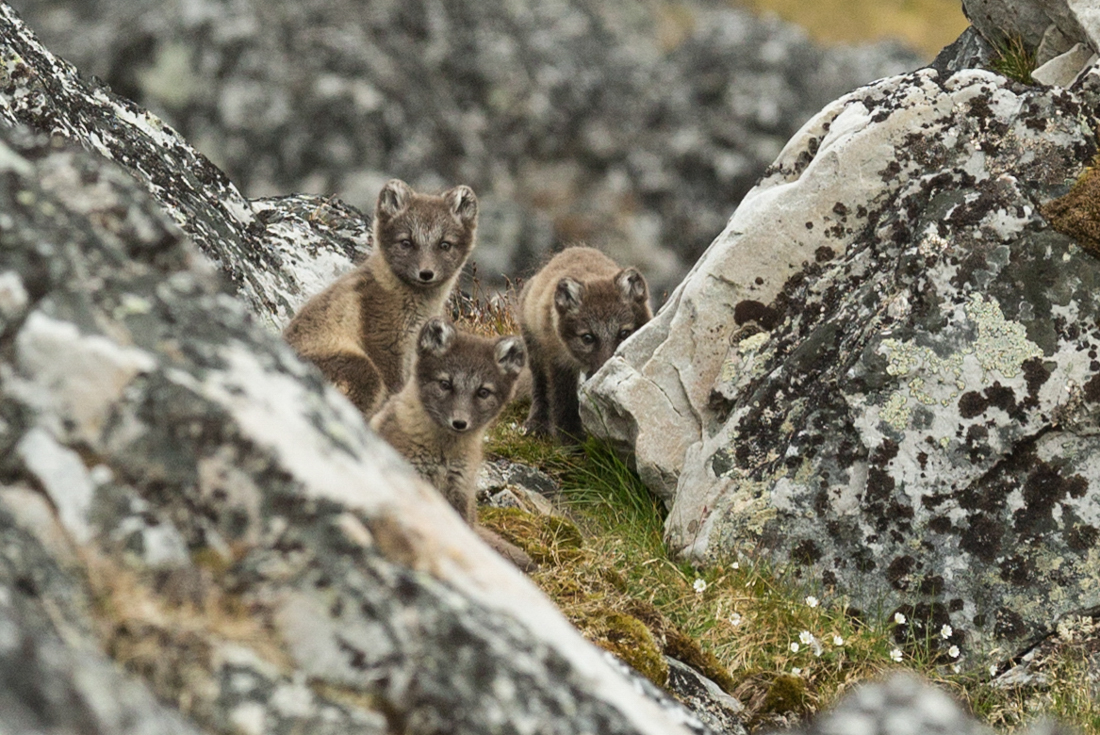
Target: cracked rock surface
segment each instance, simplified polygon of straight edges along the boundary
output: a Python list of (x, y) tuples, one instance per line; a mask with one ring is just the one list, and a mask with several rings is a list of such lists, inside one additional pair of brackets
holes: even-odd
[(482, 211), (476, 260), (482, 279), (527, 275), (556, 244), (584, 238), (644, 270), (656, 294), (670, 290), (723, 226), (731, 210), (799, 126), (825, 103), (865, 82), (917, 67), (919, 59), (894, 45), (820, 48), (794, 27), (776, 20), (760, 20), (722, 0), (644, 4), (629, 0), (382, 0), (365, 7), (356, 0), (248, 0), (224, 3), (178, 0), (17, 0), (12, 3), (52, 50), (159, 115), (209, 155), (251, 197), (295, 191), (331, 194), (370, 210), (382, 184), (394, 175), (426, 190), (467, 183), (477, 191)]
[(757, 552), (794, 567), (804, 579), (851, 596), (856, 607), (902, 611), (913, 627), (899, 626), (898, 639), (949, 623), (955, 632), (940, 648), (958, 647), (964, 664), (977, 665), (995, 648), (1007, 650), (1046, 629), (1059, 614), (1096, 605), (1100, 525), (1100, 333), (1097, 329), (1100, 262), (1042, 219), (1040, 206), (1065, 193), (1095, 154), (1100, 74), (1095, 68), (1072, 89), (1024, 87), (987, 71), (928, 69), (871, 84), (829, 105), (794, 137), (663, 310), (583, 388), (586, 427), (634, 449), (641, 476), (671, 507), (666, 536), (681, 555), (704, 559)]

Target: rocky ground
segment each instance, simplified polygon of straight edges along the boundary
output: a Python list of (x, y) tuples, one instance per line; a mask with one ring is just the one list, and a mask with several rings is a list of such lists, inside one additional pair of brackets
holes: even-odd
[(920, 63), (913, 53), (892, 45), (822, 48), (790, 24), (758, 19), (719, 0), (687, 3), (574, 0), (517, 4), (500, 0), (371, 2), (369, 14), (354, 0), (192, 3), (181, 0), (16, 0), (13, 5), (53, 51), (155, 113), (211, 158), (250, 197), (298, 192), (337, 197), (367, 211), (385, 180), (397, 176), (428, 190), (467, 182), (478, 192), (482, 211), (479, 273), (488, 283), (526, 275), (550, 249), (582, 238), (647, 272), (657, 294), (670, 290), (722, 227), (737, 203), (802, 123), (835, 97), (873, 79), (914, 69)]

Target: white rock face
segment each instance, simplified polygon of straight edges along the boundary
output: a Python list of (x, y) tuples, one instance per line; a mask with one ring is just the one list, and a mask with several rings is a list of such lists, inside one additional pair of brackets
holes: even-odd
[[(1082, 44), (1093, 52), (1100, 50), (1100, 6), (1093, 0), (963, 0), (963, 8), (972, 23), (990, 43), (997, 45), (1013, 38), (1020, 38), (1028, 48), (1037, 51), (1037, 61), (1041, 66), (1072, 49), (1077, 44)], [(1081, 60), (1081, 64), (1068, 77), (1071, 81), (1091, 55), (1086, 52)], [(1045, 84), (1062, 84), (1034, 77)], [(1062, 60), (1063, 65), (1069, 62), (1067, 58)]]

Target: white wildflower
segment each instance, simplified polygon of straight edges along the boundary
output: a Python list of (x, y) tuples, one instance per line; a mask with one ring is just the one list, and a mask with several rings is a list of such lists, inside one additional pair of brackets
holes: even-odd
[(901, 650), (897, 648), (890, 650), (890, 658), (895, 662), (901, 663), (903, 655)]
[(808, 631), (805, 630), (800, 633), (799, 638), (800, 642), (805, 645), (811, 644), (815, 637)]
[(798, 642), (792, 642), (790, 645), (790, 649), (792, 653), (796, 653), (800, 650), (800, 646)]
[(741, 614), (735, 611), (729, 618), (729, 622), (734, 626), (739, 626), (743, 623), (743, 618)]
[(811, 595), (806, 597), (805, 601), (808, 607), (813, 608), (818, 607), (819, 601), (817, 597)]
[(833, 636), (833, 642), (834, 646), (844, 646), (844, 641), (843, 637), (837, 634)]
[(900, 612), (896, 612), (894, 615), (894, 620), (896, 624), (901, 625), (906, 624), (907, 620), (905, 615)]
[(734, 561), (732, 564), (732, 569), (739, 569), (739, 562)]
[(943, 639), (949, 639), (953, 634), (953, 627), (949, 624), (944, 624), (940, 630), (940, 634)]
[(996, 677), (997, 673), (997, 667), (994, 663), (994, 665), (990, 665), (989, 670), (991, 678), (992, 677)]
[(802, 669), (798, 667), (794, 667), (791, 671), (792, 675), (797, 676), (801, 675), (802, 671)]
[(701, 594), (706, 590), (707, 584), (705, 580), (701, 578), (696, 578), (693, 584), (693, 589), (697, 594)]
[(958, 658), (960, 654), (960, 650), (957, 645), (952, 645), (948, 650), (948, 655), (952, 658)]

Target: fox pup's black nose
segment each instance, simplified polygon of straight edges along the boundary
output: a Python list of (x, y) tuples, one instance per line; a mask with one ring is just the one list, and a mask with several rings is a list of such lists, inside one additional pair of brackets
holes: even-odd
[(432, 281), (434, 277), (435, 273), (431, 270), (426, 269), (419, 271), (418, 275), (421, 281), (426, 283)]
[(468, 426), (468, 422), (466, 420), (458, 419), (454, 419), (451, 423), (453, 428), (458, 431), (462, 431), (466, 430)]

